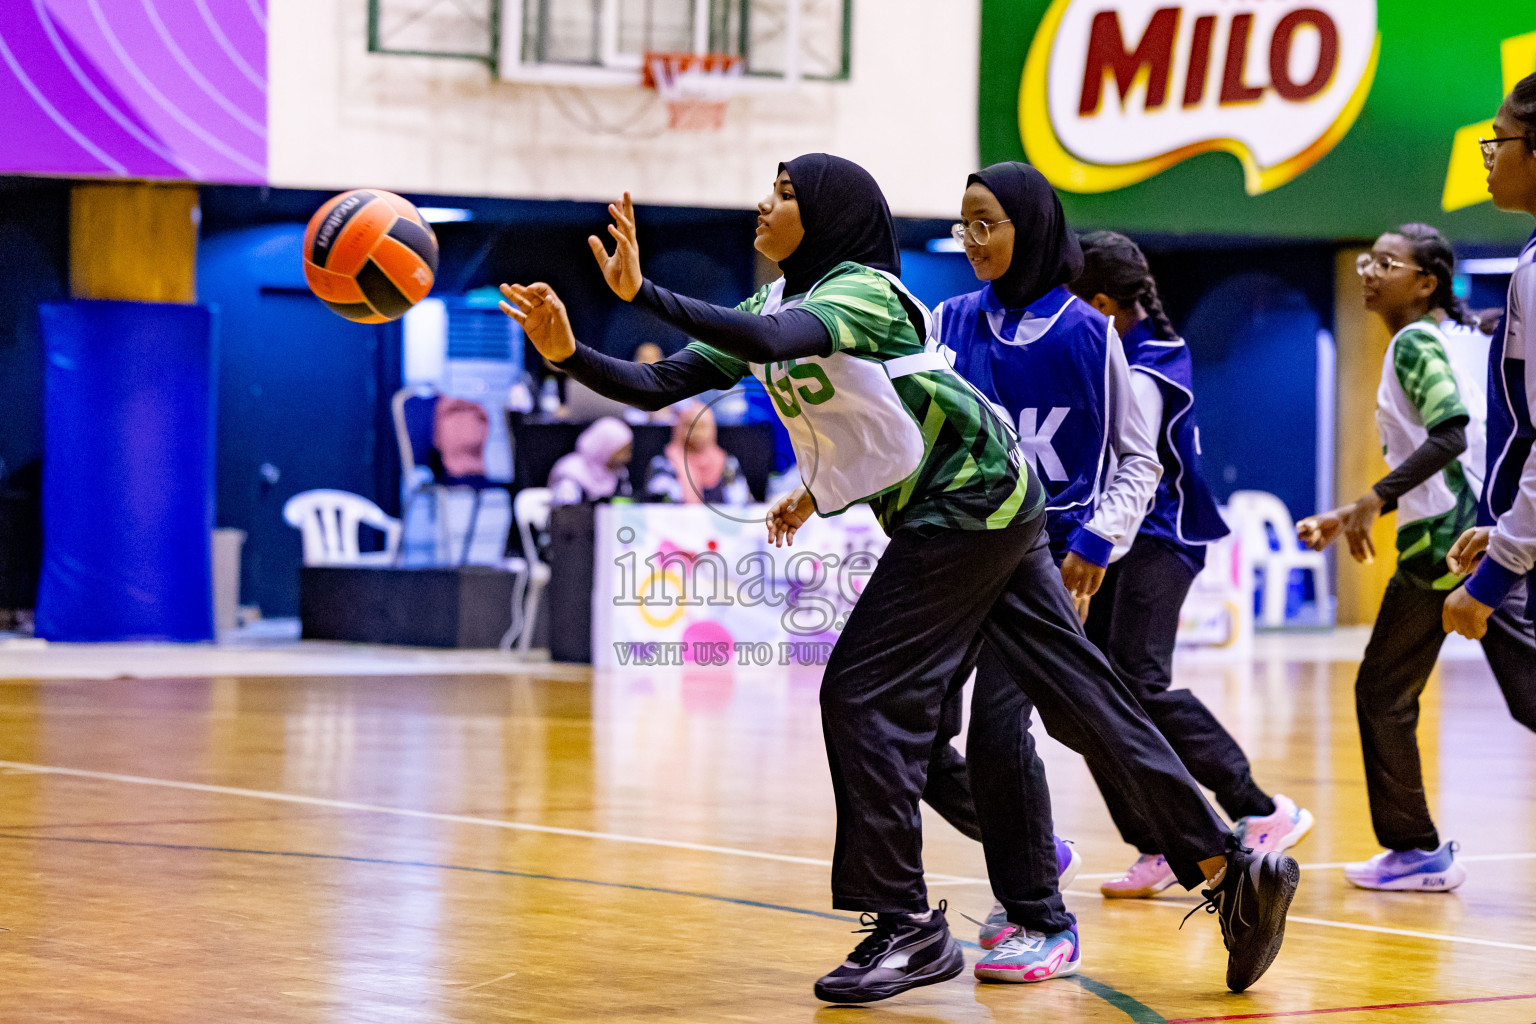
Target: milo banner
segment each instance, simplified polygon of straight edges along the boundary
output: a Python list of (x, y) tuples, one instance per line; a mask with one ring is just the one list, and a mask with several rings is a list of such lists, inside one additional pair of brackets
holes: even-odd
[(1402, 220), (1427, 220), (1461, 241), (1514, 242), (1525, 237), (1526, 222), (1490, 207), (1476, 138), (1493, 134), (1488, 124), (1511, 83), (1536, 70), (1536, 3), (1424, 0), (1195, 0), (983, 0), (978, 139), (982, 163), (1027, 159), (1057, 187), (1074, 225), (1135, 231), (1365, 239)]

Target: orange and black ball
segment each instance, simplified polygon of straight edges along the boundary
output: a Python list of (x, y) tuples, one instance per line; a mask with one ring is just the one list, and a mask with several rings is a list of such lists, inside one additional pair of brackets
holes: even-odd
[(337, 195), (320, 208), (310, 220), (304, 238), (304, 273), (311, 290), (336, 313), (355, 322), (373, 324), (396, 320), (432, 290), (438, 263), (438, 245), (433, 231), (410, 202), (392, 193), (375, 189), (359, 189)]

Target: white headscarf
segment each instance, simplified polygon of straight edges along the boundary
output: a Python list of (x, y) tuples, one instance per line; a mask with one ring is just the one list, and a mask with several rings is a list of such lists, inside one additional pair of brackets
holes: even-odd
[(614, 417), (605, 417), (596, 421), (581, 434), (576, 443), (576, 450), (557, 461), (551, 471), (548, 482), (549, 489), (559, 491), (561, 484), (569, 482), (580, 489), (581, 497), (576, 500), (594, 501), (612, 496), (617, 488), (617, 473), (607, 465), (613, 455), (633, 441), (633, 433), (629, 426)]

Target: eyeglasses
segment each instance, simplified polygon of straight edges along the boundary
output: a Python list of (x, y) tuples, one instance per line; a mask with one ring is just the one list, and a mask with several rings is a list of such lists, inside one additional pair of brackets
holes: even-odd
[(1489, 139), (1478, 139), (1485, 167), (1491, 170), (1497, 152), (1496, 148), (1498, 144), (1513, 141), (1528, 141), (1522, 137), (1497, 137)]
[(1408, 269), (1420, 274), (1429, 273), (1422, 268), (1400, 261), (1384, 254), (1368, 253), (1361, 253), (1355, 260), (1356, 273), (1363, 277), (1370, 270), (1374, 270), (1378, 275), (1385, 274), (1396, 268)]
[(954, 224), (951, 229), (951, 236), (954, 241), (963, 245), (966, 240), (967, 236), (977, 245), (984, 246), (988, 244), (990, 240), (991, 230), (997, 226), (1012, 222), (1007, 219), (990, 222), (978, 219), (969, 222), (963, 221)]

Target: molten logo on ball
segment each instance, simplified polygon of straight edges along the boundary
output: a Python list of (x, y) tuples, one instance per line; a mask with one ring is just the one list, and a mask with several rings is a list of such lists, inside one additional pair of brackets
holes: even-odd
[(1056, 187), (1079, 193), (1106, 192), (1140, 182), (1200, 152), (1228, 152), (1242, 162), (1246, 192), (1257, 195), (1291, 181), (1327, 153), (1351, 127), (1369, 93), (1379, 54), (1375, 0), (1202, 0), (1181, 4), (1144, 0), (1055, 0), (1040, 24), (1026, 61), (1019, 102), (1021, 135), (1028, 157)]
[(432, 229), (410, 202), (391, 192), (364, 189), (344, 193), (328, 201), (311, 217), (304, 240), (304, 273), (311, 290), (334, 312), (357, 323), (380, 323), (396, 319), (429, 293), (437, 271), (438, 245)]

